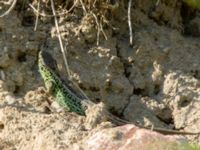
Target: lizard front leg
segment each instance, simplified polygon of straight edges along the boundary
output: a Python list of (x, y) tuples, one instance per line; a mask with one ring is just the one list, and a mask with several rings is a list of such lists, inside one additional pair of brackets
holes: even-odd
[(53, 92), (54, 86), (54, 82), (50, 80), (51, 81), (45, 81), (46, 92), (51, 95)]
[[(45, 82), (45, 87), (46, 89), (45, 91), (49, 97), (50, 96), (53, 94), (54, 86), (55, 86), (54, 81), (50, 81), (52, 80), (48, 81), (50, 80), (46, 81)], [(49, 107), (48, 108), (52, 113), (53, 111), (51, 107), (52, 102), (48, 99), (47, 100), (48, 106), (45, 107)]]
[[(64, 108), (60, 107), (60, 105), (62, 106), (65, 104), (60, 104), (60, 100), (61, 102), (65, 100), (62, 100), (66, 98), (63, 95), (63, 93), (56, 89), (56, 84), (54, 80), (48, 80), (46, 81), (45, 82), (46, 92), (49, 96), (53, 96), (56, 101), (52, 102), (48, 100), (47, 101), (49, 105), (51, 112), (60, 112), (64, 110), (62, 109)], [(69, 108), (67, 107), (65, 107), (65, 110), (69, 111)]]

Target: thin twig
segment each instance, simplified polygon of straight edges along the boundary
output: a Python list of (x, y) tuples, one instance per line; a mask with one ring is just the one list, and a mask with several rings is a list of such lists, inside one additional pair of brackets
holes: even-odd
[(159, 5), (160, 1), (161, 0), (157, 0), (156, 5), (157, 7)]
[(96, 2), (98, 0), (94, 0), (93, 5), (94, 9), (95, 8)]
[(96, 42), (97, 46), (99, 45), (99, 41), (100, 31), (100, 26), (97, 18), (95, 14), (93, 12), (92, 14), (95, 19), (95, 20), (97, 27), (97, 44)]
[(61, 37), (60, 31), (59, 28), (57, 19), (56, 15), (55, 8), (53, 0), (51, 0), (51, 6), (54, 17), (54, 20), (57, 32), (60, 45), (61, 50), (64, 60), (65, 67), (67, 68), (67, 73), (69, 77), (70, 78), (71, 78), (70, 74), (69, 67), (65, 53), (62, 40)]
[[(54, 17), (55, 15), (51, 15), (39, 12), (32, 4), (29, 4), (29, 5), (33, 10), (34, 12), (40, 16), (45, 17)], [(73, 5), (67, 12), (57, 14), (56, 13), (56, 17), (58, 17), (66, 15), (73, 10), (76, 5), (78, 1), (79, 0), (76, 0)]]
[[(36, 14), (36, 18), (34, 30), (35, 32), (37, 29), (37, 27), (39, 19), (39, 14)], [(37, 9), (39, 13), (40, 5), (40, 0), (39, 0), (37, 8)]]
[(44, 17), (53, 17), (55, 15), (50, 15), (39, 12), (32, 4), (29, 4), (29, 5), (37, 15)]
[(103, 34), (105, 39), (107, 40), (108, 39), (106, 33), (104, 31), (102, 24), (102, 22), (100, 22), (100, 29)]
[(132, 30), (131, 17), (131, 8), (132, 0), (129, 0), (128, 5), (128, 24), (129, 28), (130, 40), (130, 44), (132, 47), (133, 43), (133, 39)]
[(81, 6), (82, 4), (82, 8), (84, 11), (86, 15), (87, 13), (87, 11), (85, 6), (82, 0), (80, 0)]
[(0, 16), (1, 17), (3, 17), (9, 14), (13, 9), (16, 4), (17, 0), (13, 0), (13, 2), (9, 9), (7, 11), (1, 15)]
[(100, 24), (97, 17), (92, 11), (92, 14), (95, 19), (95, 20), (97, 27), (97, 45), (99, 45), (100, 32), (102, 32), (105, 39), (107, 40), (108, 39), (106, 34), (103, 29), (102, 23), (100, 21)]
[[(78, 85), (74, 82), (73, 81), (71, 77), (71, 76), (70, 72), (69, 67), (65, 53), (62, 40), (61, 37), (60, 31), (59, 28), (57, 19), (56, 15), (55, 8), (53, 0), (51, 0), (51, 6), (54, 17), (55, 24), (57, 32), (60, 45), (61, 51), (63, 56), (64, 62), (67, 72), (69, 79), (76, 87), (77, 88), (78, 88), (81, 93), (82, 93), (85, 98), (87, 98), (88, 101), (89, 99), (86, 94), (82, 91)], [(67, 49), (66, 52), (67, 54)], [(89, 101), (88, 102), (89, 104)]]

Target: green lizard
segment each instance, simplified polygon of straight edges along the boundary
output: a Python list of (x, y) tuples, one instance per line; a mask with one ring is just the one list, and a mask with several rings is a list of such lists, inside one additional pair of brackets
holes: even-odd
[[(84, 100), (77, 96), (73, 90), (67, 85), (65, 83), (60, 77), (57, 73), (58, 69), (57, 68), (57, 64), (53, 57), (47, 52), (45, 51), (40, 51), (38, 55), (38, 63), (39, 71), (44, 81), (47, 92), (48, 92), (54, 96), (59, 105), (63, 107), (68, 111), (74, 112), (78, 114), (78, 115), (82, 115), (85, 116), (85, 110), (89, 107), (94, 104), (88, 100)], [(165, 134), (187, 134), (189, 135), (200, 134), (200, 133), (183, 132), (179, 131), (166, 129), (160, 128), (152, 128), (153, 129), (152, 130)], [(121, 119), (116, 116), (115, 116), (108, 112), (106, 112), (108, 119), (109, 119), (113, 122), (118, 125), (127, 124), (131, 124), (131, 122)], [(141, 125), (137, 125), (137, 126), (142, 128), (151, 129), (151, 128), (142, 126)]]
[(38, 57), (38, 63), (39, 71), (44, 81), (47, 92), (53, 95), (56, 99), (59, 105), (63, 107), (68, 111), (75, 112), (80, 115), (85, 115), (85, 107), (82, 100), (74, 93), (70, 89), (65, 83), (64, 85), (64, 83), (56, 72), (57, 70), (57, 64), (56, 62), (49, 53), (44, 51), (40, 51)]

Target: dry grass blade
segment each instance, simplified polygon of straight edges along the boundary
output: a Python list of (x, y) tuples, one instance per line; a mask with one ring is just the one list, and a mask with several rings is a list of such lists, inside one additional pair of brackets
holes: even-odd
[(86, 15), (87, 13), (87, 11), (85, 6), (82, 0), (80, 0), (80, 2), (85, 13)]
[(11, 5), (8, 10), (1, 15), (0, 16), (1, 17), (3, 17), (7, 15), (13, 10), (15, 5), (16, 5), (17, 0), (13, 0), (12, 4)]
[(160, 1), (161, 0), (157, 0), (156, 5), (157, 7), (159, 5)]
[(100, 31), (100, 26), (98, 22), (98, 20), (95, 14), (93, 12), (92, 14), (95, 19), (97, 27), (97, 43), (95, 44), (99, 45), (99, 41)]
[(100, 32), (102, 32), (105, 39), (107, 40), (108, 39), (106, 34), (103, 29), (102, 22), (99, 23), (97, 16), (92, 12), (92, 14), (95, 19), (95, 20), (97, 27), (97, 43), (96, 43), (98, 47), (99, 43)]
[(57, 19), (55, 10), (55, 6), (53, 0), (51, 0), (51, 6), (54, 17), (54, 20), (57, 32), (60, 45), (61, 50), (64, 60), (65, 67), (66, 67), (69, 78), (71, 77), (70, 74), (69, 67), (65, 53), (63, 43), (62, 41), (60, 32)]
[(37, 15), (44, 17), (54, 17), (54, 16), (58, 17), (66, 15), (72, 11), (75, 7), (78, 1), (79, 0), (76, 0), (73, 5), (67, 12), (61, 13), (55, 15), (51, 15), (43, 13), (42, 13), (31, 4), (29, 4), (29, 5)]
[[(36, 18), (34, 30), (35, 32), (37, 29), (37, 27), (39, 18), (39, 14), (36, 14)], [(37, 9), (39, 13), (40, 5), (40, 0), (39, 0), (37, 8)]]
[(128, 5), (128, 24), (129, 28), (130, 40), (130, 44), (132, 47), (133, 43), (133, 39), (132, 30), (131, 17), (131, 10), (132, 0), (129, 0)]

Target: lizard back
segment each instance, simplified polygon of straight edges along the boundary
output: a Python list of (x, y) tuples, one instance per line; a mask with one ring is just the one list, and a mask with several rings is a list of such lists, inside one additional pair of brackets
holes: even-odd
[(71, 91), (64, 83), (61, 79), (59, 75), (56, 73), (58, 69), (57, 68), (57, 63), (49, 53), (45, 51), (40, 51), (38, 55), (38, 63), (39, 71), (44, 81), (45, 85), (46, 89), (47, 88), (49, 83), (51, 83), (52, 86), (51, 93), (55, 98), (59, 105), (63, 107), (69, 111), (75, 112), (80, 115), (85, 115), (85, 107), (82, 103), (82, 100)]

